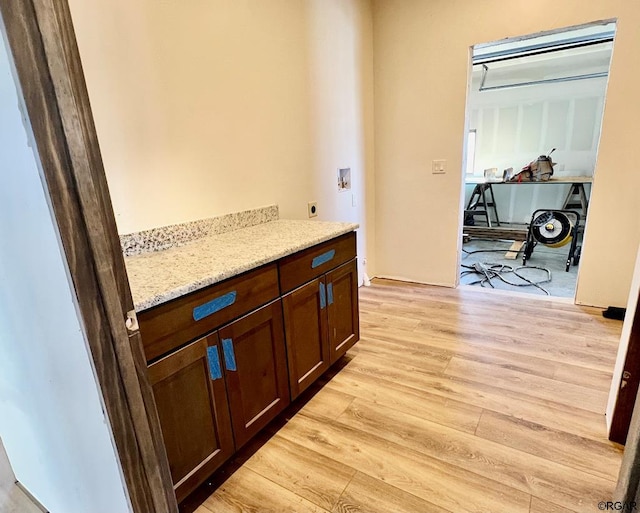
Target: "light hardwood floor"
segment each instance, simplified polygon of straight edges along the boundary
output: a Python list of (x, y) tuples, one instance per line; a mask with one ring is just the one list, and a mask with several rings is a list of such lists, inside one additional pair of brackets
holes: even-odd
[(606, 440), (604, 410), (622, 323), (604, 319), (599, 310), (542, 300), (490, 294), (479, 291), (445, 289), (376, 279), (371, 287), (360, 289), (361, 340), (318, 387), (304, 395), (301, 408), (255, 442), (259, 448), (197, 509), (197, 513), (255, 512), (386, 512), (596, 513), (599, 501), (611, 499), (621, 459), (622, 449)]
[(0, 513), (43, 513), (20, 488), (15, 485), (15, 479), (3, 446), (0, 439)]

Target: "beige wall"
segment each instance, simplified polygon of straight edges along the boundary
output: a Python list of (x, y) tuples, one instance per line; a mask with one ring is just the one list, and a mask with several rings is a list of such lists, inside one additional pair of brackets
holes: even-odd
[[(423, 282), (452, 286), (456, 283), (461, 205), (462, 159), (469, 49), (473, 44), (612, 18), (619, 20), (602, 131), (601, 142), (577, 293), (578, 303), (606, 306), (626, 304), (640, 233), (640, 219), (636, 207), (640, 180), (634, 148), (639, 138), (640, 104), (637, 85), (640, 80), (640, 60), (636, 54), (640, 45), (640, 6), (637, 1), (619, 0), (588, 2), (573, 0), (528, 2), (495, 0), (373, 0), (374, 31), (376, 215), (376, 270), (379, 275), (401, 277)], [(449, 171), (444, 175), (431, 175), (432, 159), (447, 159)]]
[[(321, 220), (359, 221), (359, 255), (372, 259), (373, 232), (366, 229), (373, 221), (373, 79), (371, 6), (369, 0), (162, 0), (69, 0), (119, 230), (124, 233), (277, 203), (283, 218), (307, 218), (307, 201), (318, 201)], [(354, 201), (350, 193), (337, 193), (337, 168), (352, 167)]]

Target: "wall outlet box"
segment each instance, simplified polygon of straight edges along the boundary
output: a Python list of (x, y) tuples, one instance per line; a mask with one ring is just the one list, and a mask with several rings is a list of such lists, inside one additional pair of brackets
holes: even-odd
[(432, 174), (445, 174), (446, 170), (446, 160), (433, 160), (432, 163)]
[(338, 191), (341, 192), (346, 191), (351, 189), (351, 168), (339, 168), (338, 171)]
[(308, 216), (309, 218), (316, 217), (318, 212), (317, 203), (318, 202), (309, 202), (308, 205)]

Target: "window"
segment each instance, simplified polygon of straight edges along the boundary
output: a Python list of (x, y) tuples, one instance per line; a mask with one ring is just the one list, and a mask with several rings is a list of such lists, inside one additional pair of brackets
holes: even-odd
[(467, 154), (466, 169), (466, 175), (473, 175), (474, 171), (475, 160), (476, 140), (476, 136), (477, 134), (475, 129), (473, 129), (468, 132), (467, 139), (467, 149), (466, 156)]

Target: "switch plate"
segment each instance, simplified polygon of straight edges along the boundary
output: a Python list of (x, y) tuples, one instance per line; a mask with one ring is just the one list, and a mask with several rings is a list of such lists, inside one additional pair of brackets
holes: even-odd
[(432, 174), (445, 174), (446, 172), (446, 160), (433, 160), (432, 163)]
[(308, 216), (309, 218), (316, 217), (318, 212), (317, 203), (318, 202), (309, 202), (308, 205)]

